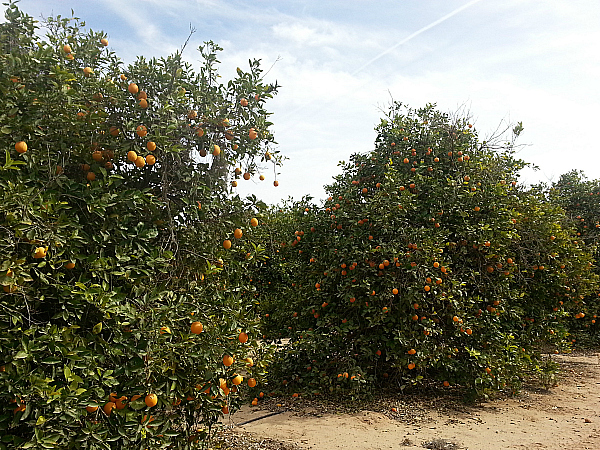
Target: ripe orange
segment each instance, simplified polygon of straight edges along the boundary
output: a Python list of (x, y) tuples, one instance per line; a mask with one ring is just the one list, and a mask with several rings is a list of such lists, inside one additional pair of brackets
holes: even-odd
[(130, 83), (128, 87), (128, 91), (132, 94), (137, 94), (139, 90), (138, 86), (134, 83)]
[(410, 349), (407, 353), (410, 355), (412, 355), (416, 354), (416, 350), (414, 349)]
[(139, 125), (136, 129), (136, 132), (139, 137), (144, 137), (146, 136), (148, 132), (147, 127), (143, 125)]
[(154, 155), (147, 155), (146, 158), (146, 163), (149, 165), (154, 165), (156, 163), (156, 159)]
[(241, 343), (246, 343), (248, 340), (248, 336), (245, 332), (241, 332), (238, 337), (238, 341)]
[(394, 288), (392, 291), (394, 295), (397, 295), (399, 291), (397, 290), (399, 289)]
[(241, 375), (237, 375), (232, 379), (232, 383), (237, 386), (238, 385), (240, 385), (243, 381), (243, 377)]
[(273, 183), (275, 187), (279, 186), (279, 183), (276, 179)]
[(236, 239), (240, 239), (241, 238), (243, 234), (242, 230), (238, 228), (239, 229), (235, 229), (234, 234), (234, 236)]
[(73, 269), (75, 267), (75, 263), (73, 262), (69, 262), (64, 265), (65, 268), (71, 270), (69, 269)]
[(93, 70), (89, 67), (85, 67), (83, 70), (84, 75), (86, 76), (90, 76), (93, 72)]
[(233, 181), (232, 182), (232, 187), (236, 187), (238, 186), (238, 182), (235, 180)]
[(66, 53), (71, 53), (72, 51), (71, 47), (69, 46), (71, 45), (65, 44), (63, 47), (63, 51)]
[(99, 162), (103, 159), (103, 155), (101, 151), (97, 150), (92, 153), (92, 159), (97, 162)]
[(408, 365), (408, 369), (411, 370), (415, 368), (415, 364), (413, 363), (409, 363)]
[(260, 180), (263, 181), (265, 180), (264, 174), (263, 176), (262, 173), (259, 177)]
[(225, 240), (223, 243), (223, 247), (226, 249), (230, 249), (232, 244), (230, 240)]
[(245, 180), (249, 180), (251, 178), (251, 174), (249, 172), (245, 172), (247, 173), (244, 173), (243, 177)]
[(221, 152), (221, 150), (219, 146), (215, 144), (213, 148), (213, 153), (212, 151), (213, 156), (219, 156)]
[(110, 415), (113, 409), (115, 409), (116, 405), (114, 402), (109, 401), (104, 405), (103, 410), (104, 411), (106, 415)]
[(109, 134), (114, 137), (116, 137), (118, 134), (119, 136), (120, 130), (115, 126), (111, 126), (109, 129)]
[(138, 156), (136, 152), (132, 150), (127, 153), (127, 158), (130, 162), (134, 162), (136, 161)]
[(244, 98), (240, 99), (240, 102), (241, 106), (245, 107), (248, 106), (248, 100)]
[(15, 144), (15, 149), (18, 153), (22, 154), (26, 152), (28, 147), (27, 148), (27, 144), (23, 141), (20, 141)]
[(143, 109), (149, 108), (148, 107), (148, 101), (145, 99), (141, 99), (139, 102), (139, 106)]
[(145, 404), (149, 407), (153, 407), (157, 405), (158, 399), (156, 395), (154, 394), (148, 394), (145, 398)]
[(229, 410), (227, 405), (226, 405), (222, 407), (222, 410), (223, 414), (229, 414)]
[(198, 334), (202, 333), (203, 329), (203, 326), (201, 322), (196, 321), (191, 324), (191, 332), (194, 334)]
[(256, 218), (252, 218), (250, 222), (251, 226), (255, 227), (258, 226), (258, 220)]
[(223, 358), (223, 364), (228, 367), (232, 365), (234, 361), (233, 357), (229, 355), (225, 355)]
[(97, 406), (87, 406), (86, 409), (87, 412), (91, 413), (95, 412), (98, 408)]
[(256, 380), (254, 378), (250, 378), (247, 383), (250, 388), (254, 388), (257, 384)]
[(443, 384), (444, 387), (449, 387), (450, 385), (451, 384), (447, 381), (444, 381)]
[(258, 135), (257, 131), (253, 128), (252, 127), (249, 131), (249, 138), (252, 140), (256, 139), (258, 136)]
[(196, 133), (198, 137), (200, 137), (204, 136), (205, 132), (204, 129), (199, 127), (198, 129), (197, 127)]
[(145, 166), (146, 162), (145, 158), (141, 155), (137, 157), (135, 161), (135, 165), (139, 168), (141, 168)]
[(100, 43), (104, 46), (108, 46), (108, 40), (106, 38), (102, 38), (104, 39), (101, 39)]

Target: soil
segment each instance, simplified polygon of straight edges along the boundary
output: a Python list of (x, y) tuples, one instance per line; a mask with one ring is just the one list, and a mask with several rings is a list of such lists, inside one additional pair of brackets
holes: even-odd
[(218, 448), (301, 450), (306, 449), (319, 450), (342, 449), (358, 450), (401, 449), (494, 450), (515, 449), (582, 450), (587, 449), (600, 450), (600, 351), (551, 356), (561, 367), (557, 385), (548, 390), (538, 386), (526, 385), (518, 396), (468, 405), (451, 393), (441, 397), (387, 397), (374, 400), (358, 409), (351, 405), (330, 404), (302, 399), (272, 400), (255, 407), (245, 407), (231, 418), (225, 431), (221, 436), (224, 441)]

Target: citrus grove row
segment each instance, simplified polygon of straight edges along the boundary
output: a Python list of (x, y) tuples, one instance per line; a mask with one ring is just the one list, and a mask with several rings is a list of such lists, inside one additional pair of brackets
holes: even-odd
[[(597, 342), (598, 278), (596, 267), (600, 185), (572, 171), (553, 185), (528, 188), (516, 183), (524, 162), (515, 159), (512, 144), (481, 143), (466, 117), (450, 117), (429, 106), (415, 111), (396, 103), (378, 127), (374, 151), (352, 155), (328, 188), (329, 198), (319, 205), (308, 198), (271, 208), (254, 196), (243, 199), (234, 193), (238, 182), (264, 177), (264, 168), (281, 163), (265, 104), (277, 92), (278, 84), (265, 84), (256, 59), (225, 84), (219, 82), (217, 45), (209, 41), (199, 48), (202, 61), (198, 72), (183, 60), (181, 52), (159, 60), (140, 57), (127, 67), (110, 49), (105, 34), (88, 31), (76, 17), (45, 19), (46, 37), (37, 34), (38, 24), (11, 1), (0, 29), (0, 143), (4, 153), (0, 166), (0, 448), (80, 448), (93, 449), (198, 448), (206, 445), (217, 421), (246, 403), (257, 405), (266, 395), (365, 394), (386, 386), (402, 389), (423, 383), (485, 395), (498, 390), (516, 391), (527, 373), (543, 372), (541, 349), (567, 350), (575, 341)], [(291, 343), (276, 350), (268, 341), (288, 336)]]

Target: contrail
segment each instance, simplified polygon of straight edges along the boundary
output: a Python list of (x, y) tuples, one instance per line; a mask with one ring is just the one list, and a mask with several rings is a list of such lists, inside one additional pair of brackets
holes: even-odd
[[(416, 37), (442, 23), (462, 11), (481, 1), (482, 0), (471, 0), (471, 1), (454, 10), (449, 13), (426, 26), (414, 32), (394, 45), (379, 54), (352, 72), (350, 76), (354, 76), (387, 54)], [(285, 119), (295, 114), (315, 102), (316, 101), (312, 101), (296, 108), (281, 119)]]
[(446, 15), (426, 26), (411, 34), (402, 40), (373, 58), (351, 73), (352, 76), (360, 72), (370, 65), (395, 49), (411, 40), (417, 36), (434, 27), (442, 23), (467, 8), (477, 3), (482, 0), (473, 0), (456, 9)]

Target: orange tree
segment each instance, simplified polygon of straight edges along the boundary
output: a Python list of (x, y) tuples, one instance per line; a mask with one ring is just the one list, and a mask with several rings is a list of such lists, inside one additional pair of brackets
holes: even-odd
[(280, 353), (270, 372), (283, 389), (319, 392), (353, 391), (385, 380), (403, 388), (426, 377), (439, 380), (440, 385), (463, 384), (482, 394), (491, 389), (518, 388), (524, 370), (539, 368), (539, 343), (547, 341), (562, 345), (567, 334), (562, 322), (576, 306), (562, 298), (573, 292), (583, 296), (595, 289), (596, 278), (589, 273), (591, 255), (581, 246), (561, 208), (546, 201), (543, 195), (523, 190), (517, 184), (518, 172), (525, 164), (513, 157), (513, 144), (498, 146), (479, 141), (467, 118), (452, 118), (430, 106), (414, 111), (396, 103), (379, 126), (375, 150), (367, 154), (354, 154), (327, 190), (330, 196), (321, 207), (300, 205), (286, 212), (297, 228), (287, 236), (284, 256), (294, 270), (282, 300), (263, 301), (265, 317), (263, 328), (273, 333), (270, 322), (271, 314), (285, 318), (282, 334), (290, 327), (294, 337), (288, 349)]
[[(572, 171), (560, 176), (559, 180), (543, 188), (551, 201), (561, 206), (576, 228), (577, 239), (589, 248), (597, 262), (600, 255), (599, 247), (600, 239), (600, 204), (598, 200), (600, 193), (600, 180), (588, 180), (582, 172)], [(574, 292), (574, 300), (576, 304), (575, 314), (569, 327), (574, 335), (586, 339), (591, 338), (594, 344), (598, 344), (598, 328), (596, 322), (600, 313), (600, 303), (597, 295), (583, 297)], [(598, 267), (594, 266), (594, 273), (598, 274)]]
[(39, 38), (36, 22), (10, 2), (6, 10), (6, 22), (0, 25), (0, 151), (0, 380), (0, 448), (187, 448), (202, 444), (220, 415), (235, 410), (246, 387), (245, 377), (262, 377), (264, 366), (256, 339), (258, 330), (252, 302), (242, 295), (250, 289), (245, 268), (264, 257), (262, 247), (254, 243), (255, 223), (252, 219), (261, 202), (229, 195), (229, 180), (236, 177), (235, 167), (242, 167), (251, 176), (263, 161), (276, 161), (265, 102), (276, 93), (277, 86), (263, 83), (258, 60), (225, 85), (217, 81), (218, 46), (210, 42), (199, 48), (204, 60), (198, 73), (182, 60), (180, 52), (164, 59), (139, 59), (127, 67), (109, 49), (105, 34), (85, 30), (80, 19), (59, 17), (46, 20), (47, 38)]

